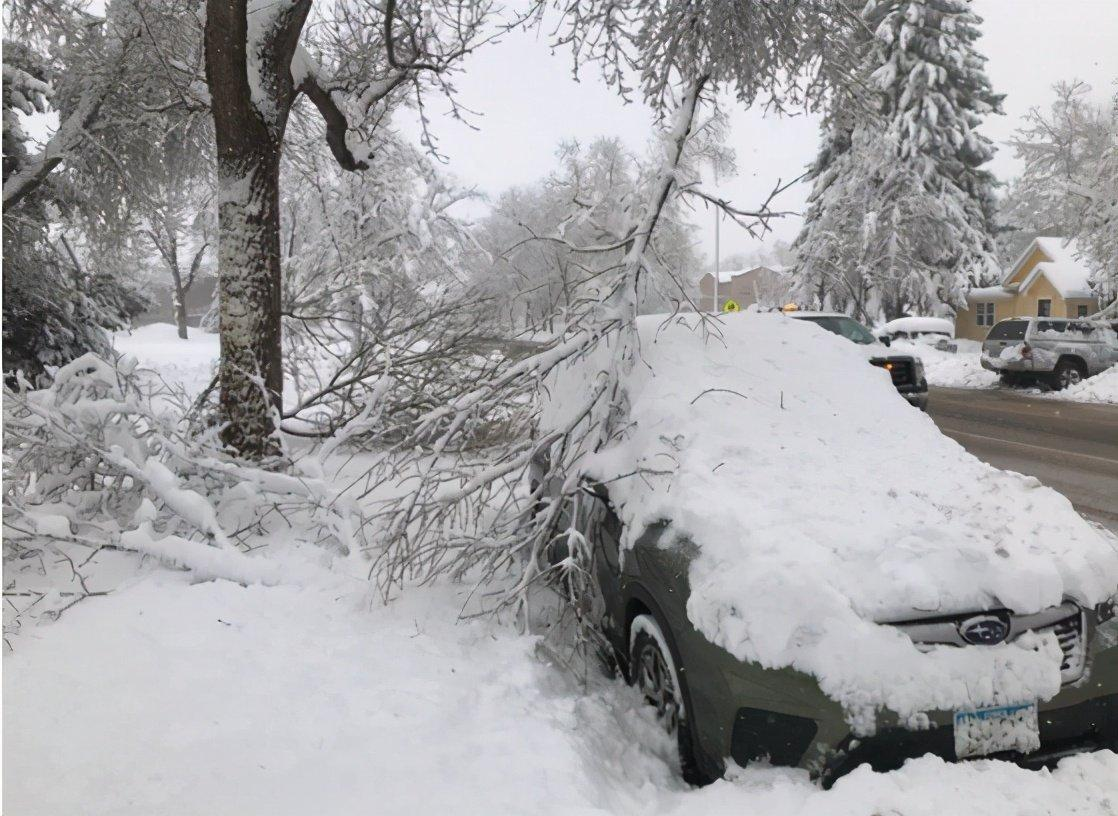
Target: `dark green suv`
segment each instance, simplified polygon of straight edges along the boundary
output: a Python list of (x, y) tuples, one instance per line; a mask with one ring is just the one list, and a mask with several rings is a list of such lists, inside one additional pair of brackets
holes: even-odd
[[(1026, 753), (1011, 751), (985, 753), (960, 743), (958, 713), (932, 710), (922, 728), (914, 731), (888, 712), (879, 713), (874, 736), (855, 736), (840, 705), (824, 695), (814, 677), (789, 668), (774, 670), (739, 660), (697, 631), (687, 616), (689, 562), (699, 552), (697, 543), (678, 537), (666, 521), (641, 530), (632, 548), (621, 554), (622, 524), (604, 486), (587, 483), (573, 505), (574, 525), (594, 546), (594, 572), (600, 592), (600, 627), (624, 676), (641, 690), (667, 730), (677, 736), (683, 778), (699, 785), (721, 777), (728, 757), (741, 766), (757, 760), (807, 769), (826, 785), (863, 762), (880, 771), (899, 768), (906, 759), (932, 753), (950, 761), (981, 753), (1030, 766), (1044, 766), (1071, 752), (1118, 747), (1118, 622), (1113, 601), (1085, 609), (1069, 602), (1025, 616), (1002, 609), (976, 609), (892, 622), (917, 644), (950, 644), (962, 648), (982, 648), (1017, 639), (1028, 632), (1054, 632), (1063, 651), (1062, 688), (1053, 699), (1038, 704), (1039, 748)], [(565, 547), (559, 538), (551, 557), (565, 557)]]

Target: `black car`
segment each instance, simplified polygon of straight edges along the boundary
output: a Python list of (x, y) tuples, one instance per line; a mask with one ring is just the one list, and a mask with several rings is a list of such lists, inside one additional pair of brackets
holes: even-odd
[(912, 355), (892, 354), (886, 351), (886, 344), (881, 343), (866, 327), (847, 315), (839, 313), (797, 311), (788, 313), (789, 317), (814, 323), (827, 330), (860, 345), (870, 347), (873, 351), (868, 358), (870, 363), (889, 371), (897, 391), (911, 404), (923, 410), (927, 410), (928, 388), (922, 361)]

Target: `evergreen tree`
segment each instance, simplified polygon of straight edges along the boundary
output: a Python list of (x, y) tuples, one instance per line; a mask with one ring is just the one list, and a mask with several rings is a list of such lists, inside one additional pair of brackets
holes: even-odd
[(994, 178), (983, 166), (994, 154), (992, 143), (976, 131), (984, 115), (999, 112), (1001, 97), (994, 94), (984, 71), (984, 59), (975, 49), (980, 20), (963, 0), (870, 0), (862, 15), (872, 35), (864, 45), (863, 73), (872, 98), (837, 107), (838, 113), (827, 122), (821, 151), (808, 176), (815, 182), (804, 227), (796, 242), (799, 296), (830, 307), (845, 308), (869, 320), (882, 311), (888, 319), (910, 310), (927, 312), (942, 303), (958, 305), (975, 269), (983, 269), (994, 250)]

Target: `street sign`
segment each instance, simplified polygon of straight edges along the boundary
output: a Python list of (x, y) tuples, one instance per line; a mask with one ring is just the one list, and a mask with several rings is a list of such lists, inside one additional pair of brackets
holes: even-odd
[(728, 313), (733, 312), (740, 312), (740, 307), (737, 302), (731, 299), (725, 301), (723, 308), (723, 311)]

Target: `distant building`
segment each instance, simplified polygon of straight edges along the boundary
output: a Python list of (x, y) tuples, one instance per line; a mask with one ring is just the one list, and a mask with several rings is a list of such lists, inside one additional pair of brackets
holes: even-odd
[[(727, 270), (720, 272), (718, 290), (718, 311), (722, 310), (728, 300), (733, 300), (741, 310), (755, 303), (764, 306), (782, 306), (787, 302), (790, 295), (791, 284), (789, 276), (784, 270), (765, 266), (759, 266), (746, 270)], [(707, 273), (699, 281), (700, 296), (698, 309), (705, 312), (713, 311), (714, 277), (713, 273)]]
[(1019, 258), (1008, 270), (1001, 284), (996, 286), (971, 289), (967, 295), (967, 306), (957, 312), (955, 320), (955, 337), (983, 341), (994, 324), (1003, 319), (1019, 316), (1062, 317), (1084, 317), (1099, 311), (1099, 301), (1089, 288), (1089, 269), (1077, 257), (1076, 242), (1057, 237), (1039, 237), (1034, 239)]

